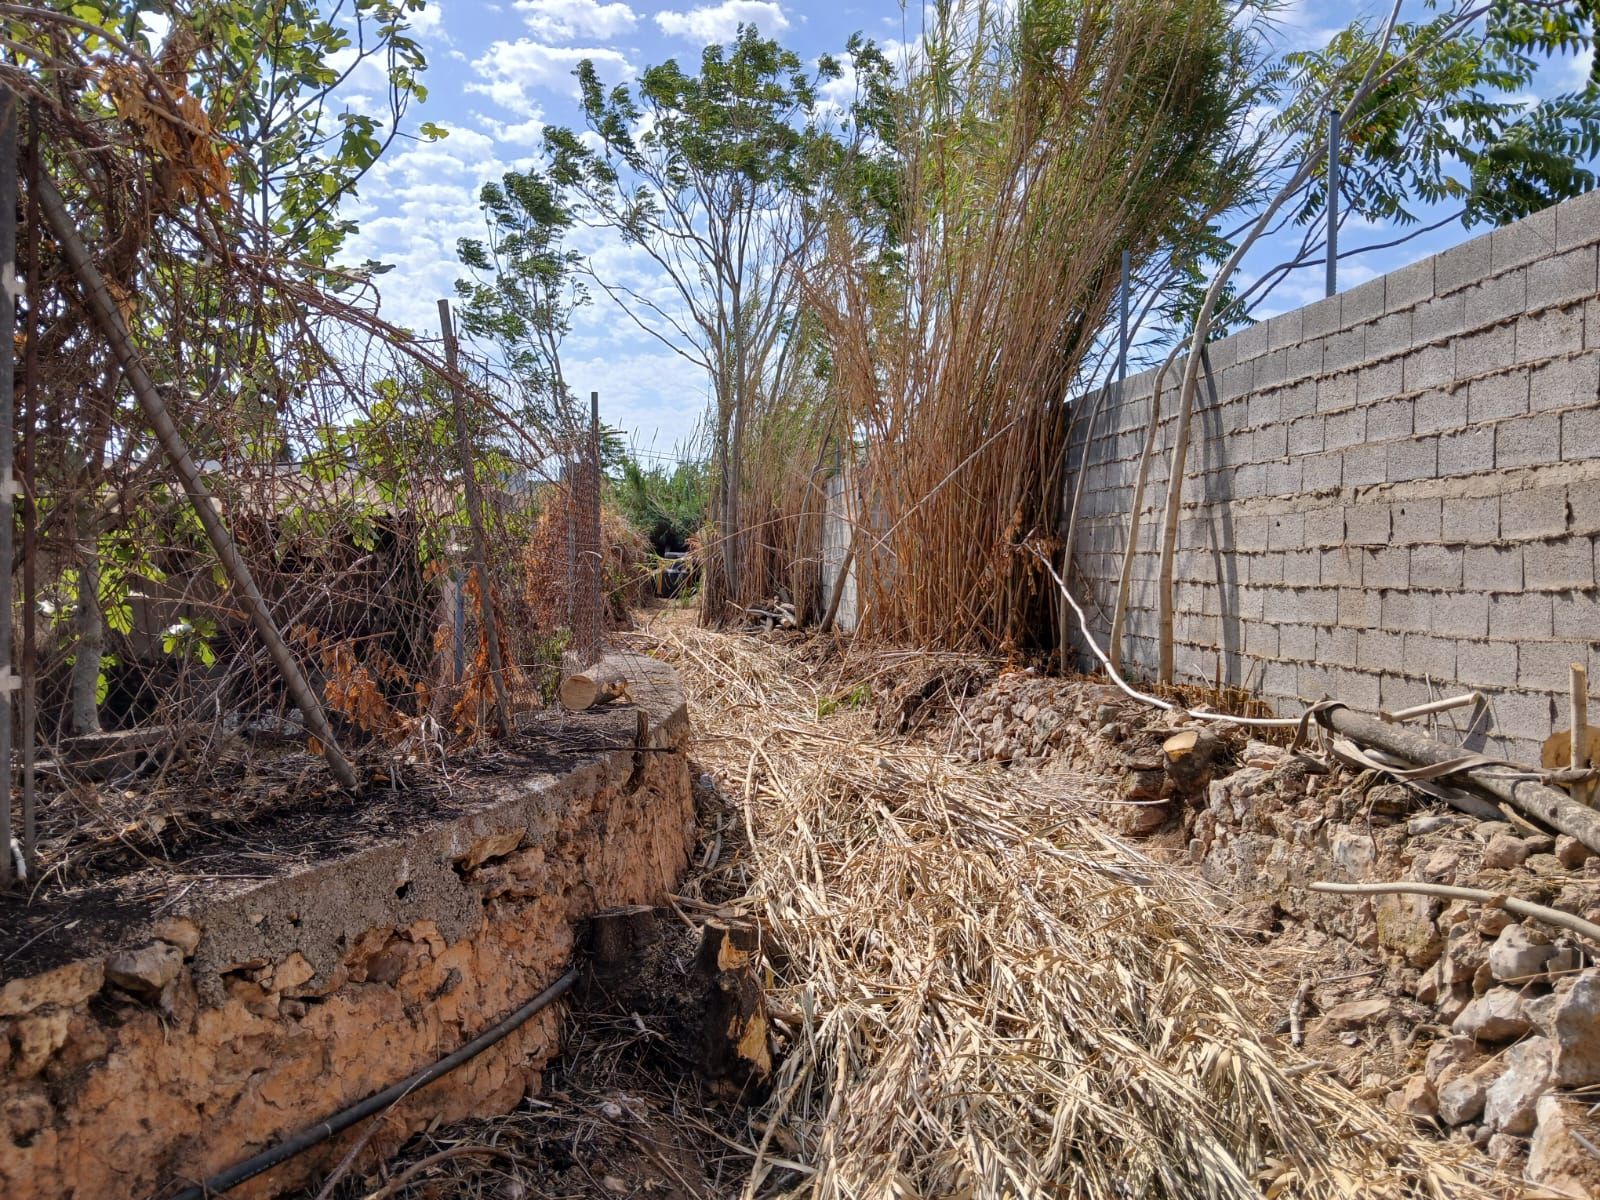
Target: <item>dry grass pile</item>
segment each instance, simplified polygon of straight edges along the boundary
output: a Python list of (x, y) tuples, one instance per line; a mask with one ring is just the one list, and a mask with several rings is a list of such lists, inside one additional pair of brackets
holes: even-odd
[(1059, 801), (1009, 787), (1003, 774), (959, 763), (926, 746), (874, 736), (866, 709), (818, 707), (839, 680), (820, 680), (795, 651), (713, 632), (673, 627), (660, 632), (656, 652), (675, 661), (697, 701), (697, 745), (749, 822), (749, 845), (725, 849), (709, 888), (742, 891), (769, 931), (784, 1005), (800, 1025), (777, 1081), (757, 1168), (745, 1191), (860, 1197), (939, 1196), (1227, 1197), (1478, 1196), (1505, 1194), (1457, 1149), (1362, 1102), (1268, 1032), (1281, 1012), (1251, 968), (1246, 947), (1217, 932), (1218, 905), (1200, 886), (1153, 863)]

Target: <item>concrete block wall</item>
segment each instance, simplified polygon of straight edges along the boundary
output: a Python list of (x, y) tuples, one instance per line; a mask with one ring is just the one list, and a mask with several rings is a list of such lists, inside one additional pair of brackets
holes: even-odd
[[(1248, 687), (1283, 710), (1328, 695), (1368, 711), (1399, 708), (1467, 687), (1492, 697), (1492, 725), (1472, 741), (1528, 759), (1565, 715), (1569, 662), (1582, 662), (1600, 680), (1600, 263), (1600, 193), (1591, 193), (1213, 344), (1196, 411), (1176, 564), (1175, 666), (1183, 680)], [(1129, 378), (1120, 397), (1109, 393), (1092, 431), (1079, 419), (1072, 453), (1089, 471), (1075, 542), (1076, 577), (1102, 645), (1109, 628), (1155, 370)], [(1136, 675), (1153, 675), (1157, 660), (1156, 579), (1159, 511), (1164, 504), (1180, 361), (1163, 385), (1163, 423), (1145, 500), (1123, 660)]]

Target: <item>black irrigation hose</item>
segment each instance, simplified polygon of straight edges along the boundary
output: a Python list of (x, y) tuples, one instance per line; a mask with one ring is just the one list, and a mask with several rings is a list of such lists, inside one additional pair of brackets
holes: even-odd
[(252, 1157), (178, 1194), (173, 1200), (202, 1200), (225, 1192), (324, 1141), (448, 1073), (504, 1038), (565, 993), (576, 981), (579, 972), (574, 967), (527, 1003), (513, 1012), (502, 1021), (438, 1062)]

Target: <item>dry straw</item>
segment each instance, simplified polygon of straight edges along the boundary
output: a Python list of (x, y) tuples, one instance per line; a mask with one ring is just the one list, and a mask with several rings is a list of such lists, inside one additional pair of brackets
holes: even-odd
[(657, 652), (674, 659), (697, 703), (697, 744), (749, 822), (749, 848), (724, 855), (723, 882), (748, 889), (745, 903), (763, 918), (780, 971), (778, 1005), (799, 1014), (800, 1028), (769, 1105), (766, 1141), (745, 1194), (783, 1190), (820, 1197), (1474, 1197), (1507, 1194), (1469, 1162), (1470, 1149), (1445, 1144), (1354, 1097), (1322, 1067), (1267, 1033), (1281, 1011), (1251, 965), (1248, 947), (1220, 932), (1217, 902), (1198, 884), (1121, 843), (1089, 817), (913, 742), (875, 739), (864, 712), (816, 717), (826, 689), (796, 653), (710, 631), (667, 629)]

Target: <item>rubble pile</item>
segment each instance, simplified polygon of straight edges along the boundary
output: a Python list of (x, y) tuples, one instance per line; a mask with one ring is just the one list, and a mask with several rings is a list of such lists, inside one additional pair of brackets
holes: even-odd
[[(1600, 1196), (1600, 948), (1538, 918), (1519, 919), (1500, 905), (1409, 894), (1357, 896), (1312, 892), (1312, 882), (1447, 884), (1523, 899), (1600, 923), (1600, 859), (1575, 839), (1541, 833), (1522, 821), (1486, 821), (1454, 811), (1375, 771), (1354, 772), (1220, 726), (1177, 740), (1172, 735), (1198, 723), (1139, 704), (1111, 686), (1010, 672), (960, 705), (956, 744), (968, 760), (998, 762), (1046, 781), (1063, 770), (1099, 780), (1090, 809), (1124, 833), (1165, 847), (1238, 902), (1232, 925), (1277, 949), (1290, 999), (1280, 1030), (1356, 1088), (1453, 1140), (1468, 1141), (1551, 1196)], [(1180, 768), (1165, 750), (1176, 742), (1195, 744)]]

